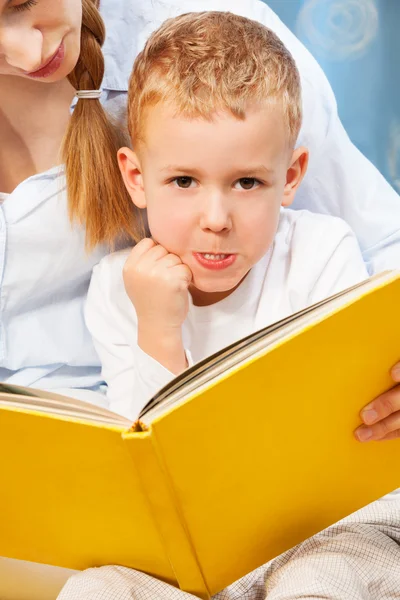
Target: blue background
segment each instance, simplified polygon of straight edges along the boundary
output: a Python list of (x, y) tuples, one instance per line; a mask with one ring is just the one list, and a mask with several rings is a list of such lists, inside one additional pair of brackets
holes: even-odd
[(400, 0), (264, 0), (314, 55), (326, 74), (335, 92), (340, 117), (351, 139), (364, 154), (375, 164), (396, 190), (400, 191)]

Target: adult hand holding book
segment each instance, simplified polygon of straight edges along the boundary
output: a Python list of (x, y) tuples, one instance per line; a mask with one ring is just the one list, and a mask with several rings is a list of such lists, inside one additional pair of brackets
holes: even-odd
[[(363, 442), (369, 441), (386, 440), (395, 439), (400, 437), (400, 385), (397, 385), (375, 399), (361, 411), (361, 417), (364, 424), (357, 428), (356, 433), (358, 439)], [(391, 369), (390, 373), (394, 383), (400, 384), (400, 361)]]

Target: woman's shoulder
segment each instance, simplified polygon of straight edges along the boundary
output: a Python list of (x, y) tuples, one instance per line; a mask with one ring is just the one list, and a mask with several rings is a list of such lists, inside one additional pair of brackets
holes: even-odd
[(259, 0), (249, 0), (245, 2), (241, 0), (151, 0), (101, 0), (100, 11), (106, 26), (106, 39), (103, 49), (105, 60), (105, 74), (102, 88), (109, 90), (123, 92), (128, 91), (128, 84), (134, 61), (137, 55), (143, 48), (148, 38), (165, 20), (185, 13), (212, 10), (233, 12), (262, 22), (275, 30), (280, 29), (286, 33), (287, 29), (270, 8)]
[(105, 71), (103, 83), (103, 89), (122, 92), (127, 92), (129, 79), (135, 58), (140, 50), (139, 43), (139, 33), (143, 25), (140, 16), (141, 1), (131, 0), (102, 0), (100, 6), (100, 12), (106, 27), (106, 39), (103, 48), (103, 52), (105, 60)]

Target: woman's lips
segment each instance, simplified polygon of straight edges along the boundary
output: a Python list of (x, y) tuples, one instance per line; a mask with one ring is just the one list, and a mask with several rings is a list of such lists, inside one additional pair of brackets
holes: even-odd
[(33, 72), (26, 74), (32, 78), (44, 78), (48, 77), (57, 71), (61, 65), (64, 59), (65, 53), (64, 43), (62, 42), (57, 51), (49, 61), (42, 66), (37, 70)]
[(194, 257), (200, 265), (210, 270), (222, 270), (227, 268), (235, 262), (237, 254), (213, 253), (206, 253), (194, 252), (193, 255)]

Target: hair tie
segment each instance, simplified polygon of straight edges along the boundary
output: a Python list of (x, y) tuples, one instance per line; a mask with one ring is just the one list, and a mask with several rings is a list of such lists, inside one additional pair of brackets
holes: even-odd
[(76, 92), (76, 97), (79, 99), (99, 99), (101, 96), (102, 91), (100, 89), (98, 90), (80, 90)]

